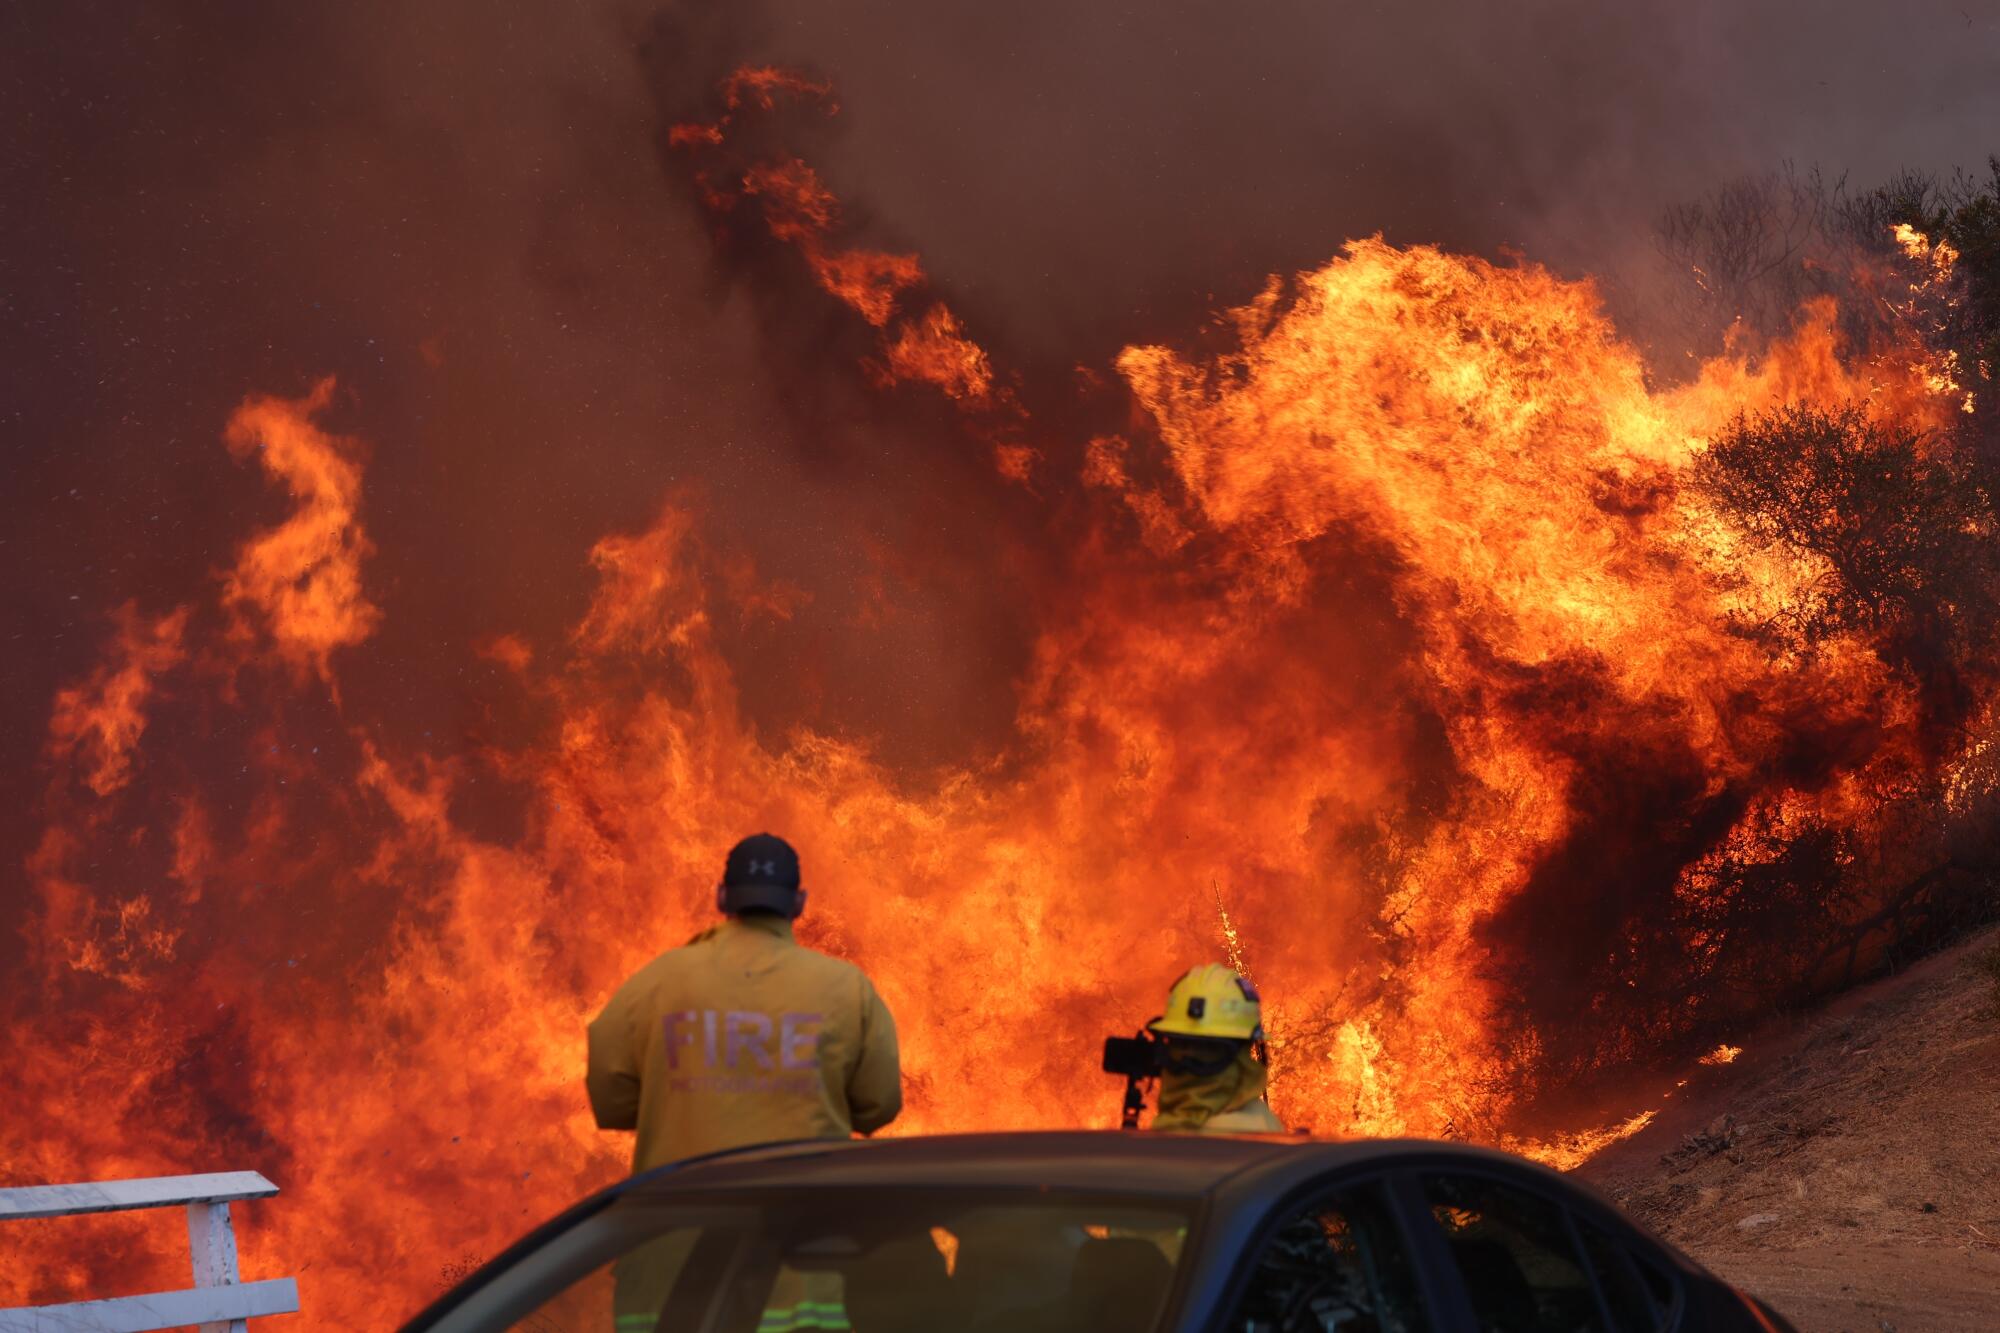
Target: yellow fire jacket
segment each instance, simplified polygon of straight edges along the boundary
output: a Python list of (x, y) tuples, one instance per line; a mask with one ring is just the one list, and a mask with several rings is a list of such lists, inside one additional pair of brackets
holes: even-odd
[(602, 1129), (637, 1129), (633, 1172), (703, 1153), (786, 1139), (848, 1137), (854, 1130), (870, 1134), (891, 1122), (901, 1109), (899, 1054), (893, 1016), (859, 967), (796, 945), (788, 919), (757, 915), (731, 919), (655, 959), (623, 985), (589, 1026), (587, 1088), (594, 1115)]
[(1264, 1099), (1268, 1080), (1266, 1068), (1257, 1060), (1246, 1042), (1233, 1064), (1213, 1076), (1199, 1077), (1168, 1073), (1161, 1078), (1159, 1109), (1151, 1127), (1155, 1130), (1215, 1133), (1285, 1133), (1285, 1128)]

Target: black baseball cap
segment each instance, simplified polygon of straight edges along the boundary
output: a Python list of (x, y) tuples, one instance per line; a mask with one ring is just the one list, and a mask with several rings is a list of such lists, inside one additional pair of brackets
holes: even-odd
[(784, 839), (768, 833), (760, 833), (739, 841), (728, 854), (718, 896), (718, 904), (724, 913), (739, 914), (750, 911), (764, 911), (795, 918), (804, 907), (798, 854)]

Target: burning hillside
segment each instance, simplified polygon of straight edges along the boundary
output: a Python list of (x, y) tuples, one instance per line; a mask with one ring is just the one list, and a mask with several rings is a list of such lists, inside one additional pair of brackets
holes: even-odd
[[(868, 967), (903, 1027), (910, 1108), (897, 1132), (1116, 1123), (1116, 1092), (1095, 1069), (1096, 1039), (1142, 1021), (1188, 961), (1232, 953), (1269, 997), (1279, 1114), (1316, 1134), (1456, 1134), (1565, 1156), (1646, 1098), (1579, 1120), (1550, 1110), (1583, 1091), (1610, 1105), (1640, 1072), (1705, 1051), (1744, 1016), (1862, 969), (1948, 895), (1953, 842), (1990, 800), (1991, 650), (1976, 647), (1993, 516), (1968, 434), (1985, 370), (1943, 361), (1925, 320), (1956, 299), (1951, 257), (1915, 234), (1868, 279), (1893, 297), (1861, 336), (1829, 301), (1663, 387), (1609, 322), (1593, 285), (1434, 249), (1355, 239), (1330, 260), (1079, 376), (1104, 430), (990, 351), (915, 254), (866, 244), (786, 127), (834, 113), (825, 82), (774, 68), (744, 68), (664, 137), (726, 260), (777, 309), (832, 329), (820, 373), (851, 378), (893, 415), (942, 401), (937, 447), (977, 455), (982, 481), (1049, 514), (1014, 722), (999, 744), (937, 772), (900, 767), (838, 728), (760, 729), (742, 702), (761, 635), (800, 614), (809, 592), (760, 572), (690, 484), (661, 497), (655, 521), (576, 551), (596, 580), (559, 635), (499, 629), (453, 660), (388, 658), (397, 551), (375, 533), (369, 404), (335, 385), (253, 384), (214, 442), (287, 499), (271, 524), (245, 514), (204, 598), (105, 606), (103, 659), (50, 701), (22, 983), (7, 987), (4, 1062), (19, 1080), (0, 1128), (0, 1170), (11, 1182), (256, 1167), (286, 1189), (245, 1238), (250, 1270), (298, 1271), (315, 1326), (375, 1327), (622, 1164), (626, 1145), (592, 1129), (580, 1090), (582, 1025), (619, 979), (703, 925), (720, 852), (745, 831), (774, 828), (802, 849), (813, 902), (802, 936)], [(10, 1251), (4, 1299), (54, 1299), (165, 1280), (180, 1259), (107, 1224)], [(465, 678), (466, 725), (418, 733), (357, 703), (342, 681), (371, 658), (379, 673)], [(1869, 547), (1889, 509), (1915, 522), (1922, 551)], [(1814, 492), (1814, 459), (1859, 461), (1847, 491)], [(1909, 488), (1861, 503), (1859, 482), (1894, 475)]]

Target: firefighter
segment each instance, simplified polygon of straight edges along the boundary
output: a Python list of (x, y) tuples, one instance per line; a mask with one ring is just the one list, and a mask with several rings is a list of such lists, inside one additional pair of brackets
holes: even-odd
[(1221, 964), (1202, 964), (1190, 970), (1172, 985), (1165, 1014), (1147, 1026), (1163, 1045), (1158, 1110), (1152, 1129), (1223, 1133), (1282, 1133), (1286, 1131), (1265, 1100), (1267, 1077), (1259, 995), (1248, 979)]
[[(889, 1124), (902, 1108), (898, 1046), (894, 1020), (867, 976), (855, 965), (803, 948), (794, 941), (793, 924), (805, 906), (798, 856), (782, 838), (757, 833), (730, 850), (715, 901), (725, 920), (651, 961), (619, 988), (588, 1028), (587, 1095), (600, 1128), (636, 1130), (633, 1173), (687, 1157), (765, 1142), (871, 1134)], [(615, 1300), (619, 1329), (652, 1328), (684, 1255), (665, 1241), (619, 1262)], [(816, 1289), (774, 1293), (764, 1322), (775, 1328), (844, 1327), (837, 1300)]]

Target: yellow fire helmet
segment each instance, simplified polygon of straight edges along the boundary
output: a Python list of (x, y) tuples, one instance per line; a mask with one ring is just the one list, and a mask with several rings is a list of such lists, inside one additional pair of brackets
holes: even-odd
[(1196, 966), (1179, 978), (1170, 990), (1165, 1014), (1148, 1025), (1150, 1031), (1164, 1035), (1254, 1041), (1263, 1039), (1260, 997), (1250, 981), (1222, 964), (1211, 963)]

